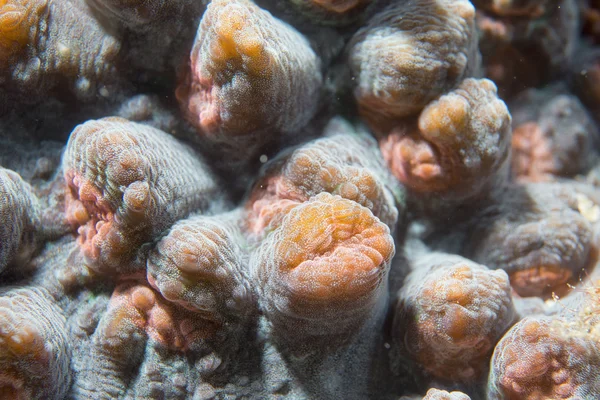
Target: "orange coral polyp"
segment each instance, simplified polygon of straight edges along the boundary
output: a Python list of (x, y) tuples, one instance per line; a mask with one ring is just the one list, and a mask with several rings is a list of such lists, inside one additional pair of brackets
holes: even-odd
[(118, 335), (123, 328), (128, 325), (146, 333), (151, 339), (171, 349), (179, 351), (186, 351), (195, 341), (211, 337), (215, 334), (216, 324), (199, 318), (197, 314), (176, 307), (146, 285), (126, 283), (116, 288), (113, 293), (109, 307), (111, 313), (106, 332), (107, 337)]
[(328, 194), (322, 193), (311, 200), (291, 210), (286, 221), (282, 225), (282, 241), (277, 251), (282, 256), (280, 260), (280, 270), (287, 274), (286, 279), (290, 289), (294, 294), (305, 298), (320, 299), (349, 299), (363, 295), (371, 291), (379, 281), (384, 263), (390, 260), (394, 252), (394, 245), (387, 226), (382, 223), (367, 209), (352, 201)]
[[(76, 231), (78, 236), (77, 241), (82, 253), (91, 264), (90, 267), (106, 263), (111, 264), (128, 251), (122, 233), (118, 231), (115, 225), (118, 215), (112, 211), (100, 191), (84, 178), (74, 173), (67, 173), (66, 178), (69, 189), (67, 196), (66, 219)], [(147, 196), (142, 195), (149, 192), (143, 183), (139, 185), (132, 184), (126, 191), (131, 195), (125, 197), (125, 203), (140, 207), (142, 203), (147, 203)], [(140, 189), (141, 194), (134, 189)], [(141, 209), (140, 214), (145, 210)]]
[(262, 38), (246, 17), (235, 10), (230, 13), (223, 12), (219, 14), (219, 18), (215, 25), (216, 40), (211, 44), (211, 53), (212, 59), (217, 65), (221, 67), (229, 61), (235, 60), (246, 66), (247, 71), (256, 74), (264, 73), (269, 64), (269, 59)]
[(385, 139), (381, 141), (381, 150), (386, 161), (389, 167), (396, 178), (408, 187), (417, 192), (427, 192), (440, 190), (444, 190), (449, 184), (446, 173), (443, 168), (439, 153), (436, 147), (427, 141), (416, 135), (404, 135), (394, 132)]
[(20, 47), (28, 43), (29, 27), (26, 23), (27, 13), (27, 9), (21, 5), (14, 2), (15, 1), (0, 0), (0, 48), (6, 48), (5, 51), (10, 51), (16, 47)]
[(518, 271), (514, 271), (509, 273), (511, 285), (516, 292), (521, 296), (526, 297), (531, 296), (550, 297), (552, 293), (557, 292), (562, 293), (569, 290), (567, 285), (573, 276), (573, 272), (566, 268), (560, 266), (546, 265), (542, 265)]

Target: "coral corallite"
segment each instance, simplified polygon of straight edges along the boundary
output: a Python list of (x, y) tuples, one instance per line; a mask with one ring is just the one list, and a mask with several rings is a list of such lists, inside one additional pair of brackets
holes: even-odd
[(179, 353), (206, 350), (206, 341), (213, 339), (219, 325), (199, 317), (193, 312), (171, 304), (148, 286), (134, 282), (125, 282), (115, 288), (107, 308), (90, 340), (87, 357), (79, 368), (78, 378), (74, 383), (74, 390), (78, 398), (123, 398), (129, 386), (131, 370), (138, 368), (144, 357), (144, 352), (153, 346), (157, 346), (164, 351)]
[(385, 168), (382, 160), (376, 158), (378, 154), (377, 144), (371, 137), (345, 131), (309, 142), (274, 159), (265, 169), (249, 199), (247, 206), (250, 210), (248, 217), (248, 230), (260, 236), (270, 224), (278, 224), (277, 220), (285, 214), (285, 210), (322, 192), (330, 193), (354, 201), (367, 208), (384, 223), (393, 230), (398, 220), (399, 211), (396, 205), (403, 192), (401, 188)]
[(385, 297), (385, 282), (390, 262), (394, 252), (394, 245), (387, 226), (383, 224), (367, 209), (354, 202), (324, 192), (290, 210), (278, 228), (265, 239), (251, 263), (254, 273), (261, 282), (264, 309), (279, 338), (287, 342), (301, 341), (325, 335), (333, 337), (347, 335), (367, 319), (378, 301)]
[(6, 400), (47, 399), (58, 400), (63, 399), (69, 389), (71, 381), (70, 365), (71, 361), (70, 341), (65, 326), (66, 322), (61, 310), (53, 301), (51, 296), (44, 288), (19, 288), (0, 292), (0, 398)]
[(11, 263), (24, 261), (35, 251), (36, 231), (40, 229), (40, 204), (30, 185), (21, 178), (16, 172), (0, 167), (0, 208), (0, 217), (2, 221), (0, 225), (0, 273)]
[(508, 399), (540, 400), (545, 399), (594, 399), (600, 391), (600, 379), (596, 369), (600, 359), (600, 349), (598, 341), (582, 332), (578, 333), (564, 320), (545, 317), (526, 317), (513, 327), (497, 345), (492, 359), (487, 398), (491, 400)]
[(395, 312), (394, 323), (394, 338), (410, 358), (414, 359), (426, 373), (443, 380), (451, 380), (467, 382), (475, 382), (485, 370), (495, 344), (516, 319), (516, 313), (510, 297), (510, 286), (507, 274), (502, 271), (492, 271), (471, 261), (458, 256), (439, 253), (430, 253), (414, 260), (415, 270), (408, 277), (398, 296), (398, 305)]
[(10, 77), (7, 87), (21, 99), (32, 93), (42, 94), (62, 85), (63, 90), (67, 88), (79, 98), (88, 101), (97, 94), (101, 86), (113, 84), (119, 80), (115, 60), (121, 47), (121, 41), (91, 16), (84, 1), (12, 0), (1, 0), (0, 5), (0, 76)]
[(597, 251), (595, 239), (594, 217), (586, 212), (585, 203), (589, 202), (588, 208), (593, 208), (595, 203), (587, 197), (581, 187), (541, 183), (507, 188), (507, 193), (510, 197), (482, 212), (482, 218), (476, 221), (465, 253), (474, 260), (484, 264), (491, 268), (502, 268), (508, 273), (514, 290), (521, 296), (539, 296), (549, 298), (554, 291), (561, 295), (570, 285), (575, 283), (584, 270), (593, 268), (595, 260), (594, 255)]
[(208, 7), (200, 24), (191, 55), (191, 74), (188, 81), (178, 88), (177, 94), (185, 116), (202, 134), (218, 141), (235, 141), (236, 136), (262, 133), (253, 140), (263, 141), (276, 133), (295, 132), (308, 122), (317, 109), (319, 88), (322, 79), (318, 59), (306, 40), (293, 28), (246, 0), (215, 0)]
[(79, 125), (71, 135), (63, 160), (65, 180), (67, 184), (67, 218), (77, 232), (82, 252), (91, 267), (102, 267), (128, 269), (127, 263), (135, 257), (134, 251), (143, 243), (155, 237), (179, 218), (184, 217), (194, 211), (206, 211), (211, 205), (219, 207), (218, 202), (208, 202), (220, 197), (217, 185), (204, 163), (193, 151), (162, 131), (119, 118), (108, 118)]
[(355, 95), (362, 114), (379, 130), (395, 119), (416, 114), (438, 96), (453, 88), (476, 71), (479, 62), (475, 26), (475, 11), (470, 1), (460, 0), (410, 0), (393, 3), (375, 16), (368, 25), (356, 34), (350, 46), (349, 62), (357, 82)]
[(147, 265), (149, 282), (168, 300), (199, 313), (209, 320), (224, 321), (244, 318), (251, 310), (254, 302), (252, 291), (249, 285), (246, 268), (247, 255), (243, 249), (243, 241), (240, 230), (237, 226), (236, 214), (211, 216), (194, 216), (179, 222), (172, 227), (167, 235), (159, 241), (155, 249), (150, 254)]
[(511, 118), (505, 103), (498, 98), (495, 85), (489, 80), (465, 79), (458, 88), (428, 104), (419, 116), (416, 134), (409, 127), (407, 132), (400, 128), (381, 141), (382, 152), (390, 168), (398, 179), (413, 191), (426, 198), (426, 193), (436, 193), (449, 200), (454, 199), (464, 200), (481, 193), (503, 179), (502, 166), (507, 161), (510, 149), (511, 125)]
[(23, 46), (27, 44), (29, 32), (28, 17), (31, 13), (28, 9), (26, 2), (6, 0), (0, 0), (0, 67), (5, 62), (18, 50)]

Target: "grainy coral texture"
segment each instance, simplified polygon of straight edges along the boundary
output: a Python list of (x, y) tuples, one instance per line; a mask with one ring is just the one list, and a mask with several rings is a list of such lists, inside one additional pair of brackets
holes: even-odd
[(600, 46), (600, 2), (589, 0), (0, 0), (0, 400), (233, 400), (600, 400)]

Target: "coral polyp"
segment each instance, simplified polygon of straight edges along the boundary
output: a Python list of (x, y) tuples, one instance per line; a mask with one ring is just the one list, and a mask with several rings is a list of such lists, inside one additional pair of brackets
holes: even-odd
[[(89, 121), (75, 129), (70, 138), (64, 156), (64, 175), (67, 186), (66, 216), (78, 235), (78, 242), (87, 261), (91, 266), (132, 269), (127, 263), (133, 261), (137, 247), (152, 239), (177, 220), (195, 211), (207, 211), (210, 206), (208, 199), (220, 196), (216, 182), (200, 159), (194, 156), (194, 152), (159, 130), (117, 118), (107, 118), (99, 121)], [(169, 153), (178, 154), (177, 158), (168, 158)]]
[(27, 8), (27, 4), (8, 0), (2, 0), (0, 3), (0, 63), (6, 62), (14, 53), (27, 44), (29, 34), (28, 17), (31, 12)]
[(418, 362), (424, 372), (441, 380), (451, 380), (473, 382), (484, 372), (489, 361), (494, 345), (516, 319), (515, 309), (511, 301), (509, 280), (505, 271), (491, 271), (484, 267), (461, 257), (440, 253), (433, 253), (419, 256), (412, 260), (414, 269), (408, 277), (404, 286), (398, 295), (399, 303), (395, 311), (394, 324), (394, 334), (397, 345), (402, 347), (401, 351)]
[[(322, 193), (290, 210), (272, 234), (264, 240), (251, 264), (256, 278), (261, 281), (266, 315), (272, 323), (280, 340), (301, 343), (311, 336), (317, 337), (346, 335), (368, 318), (379, 299), (384, 298), (385, 279), (394, 248), (388, 228), (376, 219), (371, 212), (355, 203), (330, 194)], [(336, 324), (327, 323), (336, 318)]]
[(254, 156), (265, 144), (275, 142), (280, 135), (296, 133), (307, 124), (317, 111), (319, 104), (319, 93), (322, 80), (319, 60), (304, 37), (292, 27), (279, 20), (249, 1), (238, 0), (234, 1), (212, 1), (201, 21), (191, 54), (191, 68), (185, 81), (178, 87), (177, 94), (185, 117), (200, 133), (211, 141), (223, 142), (234, 148), (234, 152), (246, 151), (246, 157)]
[(594, 0), (0, 0), (0, 399), (98, 400), (215, 400), (219, 399), (330, 400), (487, 400), (600, 399), (600, 137), (600, 5)]
[(362, 114), (378, 129), (383, 129), (391, 121), (417, 113), (438, 96), (458, 85), (463, 79), (472, 75), (478, 67), (479, 60), (474, 19), (475, 11), (470, 1), (435, 1), (409, 1), (392, 4), (373, 17), (369, 24), (355, 35), (350, 46), (350, 64), (356, 79), (355, 95)]
[(0, 364), (2, 371), (0, 375), (0, 393), (4, 398), (27, 399), (62, 399), (68, 392), (71, 381), (70, 365), (71, 351), (65, 318), (60, 309), (53, 301), (51, 295), (44, 288), (14, 288), (8, 291), (4, 290), (0, 293)]
[(458, 88), (430, 103), (421, 113), (418, 120), (418, 128), (409, 127), (405, 133), (402, 126), (397, 128), (386, 138), (382, 140), (382, 151), (386, 160), (396, 177), (410, 189), (418, 193), (436, 193), (450, 200), (454, 197), (464, 200), (477, 195), (495, 185), (502, 180), (502, 168), (509, 154), (510, 136), (510, 115), (505, 104), (497, 98), (495, 85), (489, 80), (465, 79)]

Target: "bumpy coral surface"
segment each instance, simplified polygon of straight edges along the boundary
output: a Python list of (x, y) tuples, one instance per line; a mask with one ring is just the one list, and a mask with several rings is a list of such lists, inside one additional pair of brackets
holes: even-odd
[(44, 288), (21, 288), (0, 292), (0, 396), (6, 399), (63, 399), (70, 387), (71, 377), (70, 365), (71, 359), (70, 343), (66, 331), (66, 320), (59, 307), (54, 303), (50, 294)]
[(434, 193), (447, 199), (457, 198), (461, 200), (478, 195), (484, 190), (488, 190), (503, 178), (499, 171), (509, 155), (511, 117), (505, 104), (497, 98), (495, 85), (489, 80), (465, 79), (457, 89), (430, 103), (420, 114), (417, 128), (410, 127), (406, 129), (401, 126), (392, 131), (390, 135), (381, 142), (382, 153), (394, 175), (411, 190), (418, 193)]
[(481, 219), (470, 233), (471, 239), (468, 243), (466, 253), (475, 260), (492, 268), (502, 268), (509, 274), (513, 288), (522, 296), (550, 296), (554, 292), (563, 292), (568, 289), (568, 284), (577, 282), (587, 269), (593, 269), (597, 250), (596, 232), (598, 219), (593, 210), (597, 206), (598, 198), (590, 197), (583, 187), (540, 183), (506, 188), (507, 200), (482, 211)]
[(246, 268), (247, 256), (241, 231), (237, 224), (237, 214), (211, 216), (196, 216), (180, 221), (172, 227), (167, 235), (159, 241), (156, 247), (149, 256), (147, 267), (149, 281), (166, 299), (203, 314), (208, 320), (223, 321), (232, 318), (240, 318), (247, 314), (253, 302), (251, 289), (249, 285)]
[(201, 160), (194, 156), (193, 151), (159, 130), (117, 118), (108, 118), (97, 121), (90, 121), (77, 127), (70, 137), (64, 156), (64, 176), (68, 187), (66, 211), (67, 218), (77, 232), (81, 250), (90, 266), (104, 266), (126, 270), (138, 246), (152, 239), (179, 218), (184, 217), (194, 211), (206, 211), (210, 205), (209, 201), (219, 196), (217, 184)]
[(0, 273), (10, 264), (14, 262), (25, 261), (35, 249), (36, 235), (36, 229), (40, 229), (40, 204), (30, 185), (26, 182), (16, 173), (0, 167), (0, 195), (2, 199), (0, 206), (0, 217), (3, 221), (0, 227), (0, 239), (2, 243), (0, 250)]
[(182, 105), (184, 115), (198, 130), (200, 134), (219, 142), (225, 142), (238, 151), (247, 151), (266, 142), (272, 142), (280, 135), (298, 131), (315, 115), (319, 102), (319, 91), (322, 81), (319, 60), (304, 37), (292, 27), (275, 18), (269, 13), (247, 0), (224, 0), (211, 2), (201, 21), (191, 54), (191, 70), (187, 79), (178, 89), (177, 96)]
[[(598, 155), (595, 144), (599, 134), (592, 119), (579, 100), (568, 92), (563, 92), (560, 87), (551, 87), (546, 90), (529, 90), (518, 96), (512, 105), (513, 124), (514, 128), (512, 140), (512, 172), (519, 180), (536, 181), (546, 181), (556, 177), (571, 177), (588, 172), (596, 163)], [(549, 92), (554, 94), (547, 98)]]
[(378, 154), (375, 141), (370, 137), (355, 131), (352, 127), (341, 121), (332, 121), (327, 130), (327, 137), (315, 140), (281, 155), (272, 162), (262, 173), (247, 203), (249, 224), (248, 230), (258, 235), (276, 218), (282, 214), (281, 210), (323, 192), (331, 193), (356, 202), (370, 210), (393, 230), (398, 219), (398, 211), (395, 204), (403, 195), (402, 189), (385, 168), (381, 160), (374, 159), (373, 155)]
[(399, 303), (395, 311), (394, 324), (394, 338), (397, 343), (408, 356), (415, 359), (427, 373), (444, 380), (455, 380), (474, 381), (486, 368), (494, 345), (516, 318), (515, 310), (511, 302), (509, 279), (504, 271), (491, 271), (484, 267), (461, 257), (440, 253), (434, 253), (417, 257), (413, 262), (414, 271), (408, 276), (398, 296)]
[(415, 114), (440, 95), (456, 86), (464, 79), (474, 73), (479, 61), (474, 20), (475, 10), (469, 1), (426, 1), (396, 2), (371, 19), (368, 25), (356, 34), (350, 47), (350, 63), (357, 82), (355, 96), (363, 114), (377, 126), (380, 119), (393, 119)]
[[(501, 7), (485, 7), (477, 14), (477, 24), (481, 35), (480, 46), (484, 67), (487, 75), (497, 83), (503, 95), (513, 95), (526, 88), (540, 85), (555, 79), (565, 72), (578, 45), (579, 12), (577, 2), (572, 0), (553, 0), (538, 2), (543, 4), (536, 8), (533, 0), (520, 2), (506, 1), (494, 2)], [(535, 7), (523, 7), (520, 12), (530, 11), (521, 15), (516, 11), (520, 8), (518, 3)], [(492, 1), (481, 1), (489, 4)]]
[[(2, 24), (0, 31), (0, 76), (8, 76), (8, 87), (13, 87), (21, 99), (25, 96), (25, 90), (43, 93), (42, 90), (49, 90), (65, 84), (78, 96), (85, 98), (96, 95), (103, 85), (112, 85), (117, 79), (116, 58), (121, 46), (119, 39), (104, 27), (88, 13), (82, 0), (55, 1), (41, 0), (28, 1), (22, 0), (6, 0), (0, 3), (0, 12)], [(103, 93), (108, 94), (107, 88)]]
[(375, 305), (384, 295), (385, 281), (391, 259), (394, 253), (394, 245), (387, 226), (382, 223), (367, 209), (354, 202), (326, 193), (322, 193), (290, 209), (279, 225), (263, 242), (251, 264), (254, 274), (260, 281), (265, 300), (264, 306), (266, 314), (284, 340), (301, 341), (307, 336), (346, 335), (367, 319)]
[(579, 334), (564, 321), (547, 318), (529, 318), (524, 319), (514, 326), (500, 342), (495, 350), (490, 373), (489, 399), (540, 399), (547, 398), (558, 399), (581, 398), (594, 398), (600, 391), (600, 382), (594, 366), (599, 362), (600, 349), (596, 340), (583, 332)]
[(433, 400), (599, 399), (600, 353), (600, 138), (600, 57), (597, 1), (547, 0), (0, 0), (0, 399), (107, 400), (273, 399), (308, 400), (418, 399)]

